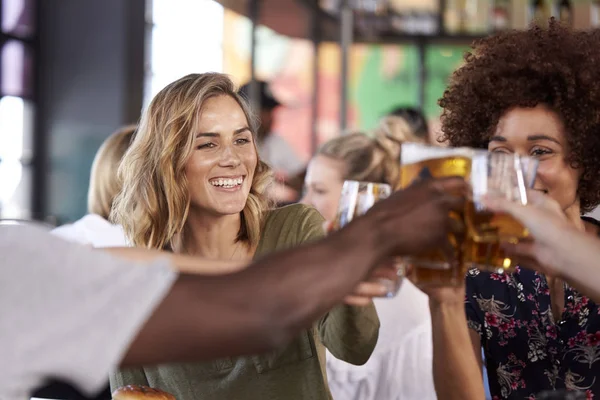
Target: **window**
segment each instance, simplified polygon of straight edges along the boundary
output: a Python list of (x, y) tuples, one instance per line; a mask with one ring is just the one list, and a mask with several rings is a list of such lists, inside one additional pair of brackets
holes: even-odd
[(33, 159), (34, 89), (34, 71), (35, 15), (37, 0), (0, 0), (0, 172), (0, 219), (12, 218), (27, 219), (32, 218), (32, 186), (33, 178), (32, 163)]
[(0, 58), (1, 62), (0, 67), (1, 73), (0, 80), (1, 84), (0, 91), (1, 95), (15, 96), (29, 98), (33, 98), (33, 60), (31, 47), (18, 40), (8, 40), (2, 46), (0, 53)]
[(151, 11), (151, 20), (149, 24), (150, 37), (149, 44), (149, 64), (146, 72), (147, 76), (145, 103), (149, 103), (152, 97), (165, 86), (175, 80), (190, 73), (221, 72), (223, 68), (223, 53), (222, 49), (223, 31), (223, 7), (218, 3), (212, 0), (152, 0), (148, 6)]
[(3, 33), (20, 38), (32, 38), (35, 32), (35, 22), (34, 18), (35, 12), (35, 0), (3, 0), (1, 13), (2, 17), (1, 25)]
[(25, 100), (19, 97), (5, 96), (0, 99), (0, 183), (0, 218), (21, 218), (25, 219), (31, 217), (31, 209), (30, 204), (32, 177), (31, 165), (32, 153), (32, 106)]

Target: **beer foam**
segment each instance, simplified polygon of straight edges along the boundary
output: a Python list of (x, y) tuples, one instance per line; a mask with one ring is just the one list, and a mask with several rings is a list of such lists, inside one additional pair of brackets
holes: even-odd
[(400, 160), (402, 165), (412, 164), (428, 160), (452, 157), (463, 157), (471, 159), (477, 151), (475, 149), (463, 147), (452, 148), (431, 146), (414, 143), (404, 143), (401, 147), (401, 156)]

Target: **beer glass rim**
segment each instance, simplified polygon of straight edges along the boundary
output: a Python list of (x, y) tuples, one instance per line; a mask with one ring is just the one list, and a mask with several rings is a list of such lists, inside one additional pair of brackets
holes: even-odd
[[(461, 157), (472, 158), (476, 153), (477, 149), (466, 147), (444, 147), (410, 142), (401, 144), (400, 158), (399, 162), (403, 165), (408, 165), (432, 159), (437, 159), (447, 157)], [(421, 152), (417, 156), (416, 152)]]
[[(512, 157), (523, 167), (523, 160), (525, 160), (529, 163), (531, 176), (531, 180), (525, 184), (527, 189), (531, 189), (533, 187), (539, 166), (539, 159), (533, 157), (512, 152), (513, 153), (503, 152), (491, 152), (487, 150), (483, 149), (474, 149), (473, 156), (483, 156), (506, 157)], [(525, 182), (525, 178), (523, 175), (522, 178)], [(521, 168), (521, 174), (523, 172)]]
[(386, 186), (391, 188), (391, 185), (386, 183), (378, 182), (366, 181), (362, 181), (347, 179), (344, 180), (344, 185), (346, 185), (346, 183), (353, 184), (360, 184), (371, 185)]

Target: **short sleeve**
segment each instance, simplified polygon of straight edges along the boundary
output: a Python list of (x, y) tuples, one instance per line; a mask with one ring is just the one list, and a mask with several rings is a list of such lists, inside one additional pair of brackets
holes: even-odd
[(125, 235), (121, 226), (112, 224), (100, 216), (93, 214), (89, 214), (72, 224), (64, 225), (53, 229), (51, 233), (68, 241), (87, 245), (98, 248), (107, 247), (130, 247)]
[(302, 206), (300, 210), (300, 216), (298, 219), (298, 236), (299, 244), (303, 243), (312, 242), (323, 238), (325, 234), (323, 225), (325, 220), (317, 210), (308, 206)]
[(484, 321), (483, 314), (478, 302), (477, 285), (477, 276), (480, 272), (477, 270), (471, 270), (467, 275), (466, 284), (465, 310), (468, 327), (478, 333), (483, 341), (482, 333), (483, 333), (482, 329)]
[(65, 240), (80, 244), (85, 245), (93, 246), (93, 244), (77, 226), (73, 224), (66, 224), (53, 229), (50, 233)]
[(0, 282), (0, 349), (0, 398), (25, 398), (30, 390), (42, 385), (47, 378), (59, 379), (72, 384), (88, 394), (98, 391), (106, 382), (110, 370), (118, 366), (127, 349), (143, 324), (166, 295), (176, 278), (176, 274), (166, 260), (147, 265), (139, 265), (115, 258), (103, 252), (65, 241), (37, 228), (21, 226), (0, 227), (0, 256), (2, 260), (2, 278)]

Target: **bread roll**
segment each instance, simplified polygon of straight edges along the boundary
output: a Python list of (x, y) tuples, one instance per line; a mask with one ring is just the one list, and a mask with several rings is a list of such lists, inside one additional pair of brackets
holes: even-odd
[(116, 389), (112, 394), (112, 399), (115, 400), (177, 400), (174, 396), (168, 393), (161, 390), (148, 387), (144, 386), (133, 385), (129, 385)]

